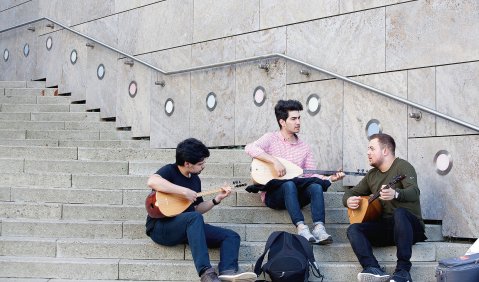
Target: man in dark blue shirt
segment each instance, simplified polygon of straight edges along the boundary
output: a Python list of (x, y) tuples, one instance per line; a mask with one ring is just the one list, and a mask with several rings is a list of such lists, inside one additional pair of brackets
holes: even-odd
[[(201, 278), (201, 282), (237, 281), (255, 281), (257, 274), (250, 272), (240, 273), (238, 266), (238, 258), (240, 242), (240, 236), (234, 231), (204, 223), (202, 214), (208, 211), (218, 204), (231, 193), (231, 187), (225, 187), (210, 201), (204, 201), (197, 193), (201, 192), (201, 181), (199, 175), (205, 166), (206, 160), (210, 154), (208, 148), (200, 141), (192, 137), (179, 143), (176, 149), (176, 163), (166, 165), (160, 169), (148, 179), (148, 187), (155, 191), (182, 198), (191, 203), (183, 212), (175, 216), (158, 218), (147, 217), (146, 228), (147, 235), (155, 242), (161, 245), (170, 246), (185, 243), (189, 244), (196, 269)], [(220, 247), (220, 260), (218, 266), (219, 278), (210, 263), (208, 247)]]

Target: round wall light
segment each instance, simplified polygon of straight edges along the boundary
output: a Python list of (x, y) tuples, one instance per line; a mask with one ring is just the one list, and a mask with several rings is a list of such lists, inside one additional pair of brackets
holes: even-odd
[(49, 36), (46, 40), (46, 48), (49, 52), (52, 48), (52, 46), (53, 44), (51, 36)]
[(211, 92), (207, 95), (206, 100), (206, 106), (209, 111), (213, 111), (215, 108), (217, 104), (217, 101), (216, 96), (214, 92)]
[(25, 57), (28, 57), (30, 50), (28, 42), (27, 44), (26, 42), (23, 48), (23, 53)]
[(6, 49), (4, 51), (3, 57), (5, 62), (8, 61), (9, 57), (9, 51), (10, 50)]
[(165, 112), (165, 113), (167, 116), (171, 116), (173, 114), (174, 110), (174, 101), (170, 98), (168, 98), (165, 102), (164, 108)]
[(445, 175), (449, 173), (452, 168), (453, 164), (453, 161), (451, 156), (447, 150), (439, 150), (435, 155), (433, 161), (436, 167), (436, 172), (441, 175)]
[(316, 94), (312, 94), (308, 97), (307, 101), (306, 106), (307, 104), (307, 110), (309, 114), (313, 116), (315, 115), (320, 111), (321, 105), (320, 97)]
[(73, 49), (70, 54), (70, 61), (73, 65), (77, 62), (78, 56), (78, 54), (76, 50), (74, 49)]
[(132, 81), (129, 85), (128, 89), (129, 95), (132, 99), (133, 98), (136, 96), (138, 88), (137, 89), (137, 85), (136, 81)]
[(97, 76), (99, 80), (102, 80), (104, 78), (105, 74), (105, 68), (103, 64), (100, 64), (97, 68)]
[(369, 139), (371, 135), (379, 133), (382, 133), (382, 127), (379, 121), (375, 119), (371, 119), (367, 124), (366, 126), (366, 130), (367, 138)]
[(253, 100), (255, 105), (259, 107), (263, 105), (266, 99), (266, 93), (264, 87), (260, 86), (259, 86), (257, 87), (256, 87), (253, 93)]

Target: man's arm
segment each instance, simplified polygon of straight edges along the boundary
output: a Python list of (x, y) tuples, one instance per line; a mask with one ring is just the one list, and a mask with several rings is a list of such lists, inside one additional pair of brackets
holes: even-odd
[(283, 177), (286, 173), (286, 169), (277, 158), (267, 152), (273, 137), (273, 133), (265, 133), (262, 137), (255, 141), (246, 145), (245, 150), (246, 153), (253, 158), (256, 158), (265, 162), (273, 164), (274, 169), (279, 177)]
[(157, 174), (152, 174), (149, 178), (147, 182), (147, 186), (151, 189), (161, 192), (166, 193), (179, 195), (193, 202), (197, 199), (197, 193), (190, 189), (174, 184)]
[(366, 196), (371, 194), (372, 193), (369, 186), (367, 178), (367, 174), (356, 186), (350, 189), (346, 189), (344, 193), (342, 201), (343, 201), (343, 205), (346, 207), (353, 208), (357, 208), (358, 200), (358, 196)]

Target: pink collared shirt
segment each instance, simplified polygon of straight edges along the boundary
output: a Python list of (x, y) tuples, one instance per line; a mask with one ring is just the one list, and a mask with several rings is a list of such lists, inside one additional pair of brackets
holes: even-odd
[[(263, 153), (266, 153), (273, 156), (283, 158), (293, 163), (306, 170), (312, 170), (316, 169), (316, 164), (311, 149), (308, 144), (307, 144), (297, 137), (297, 142), (293, 143), (288, 142), (281, 134), (278, 130), (277, 132), (270, 132), (265, 134), (257, 140), (245, 146), (245, 150), (248, 155), (254, 158)], [(303, 177), (314, 177), (323, 178), (318, 175), (305, 174)], [(265, 192), (261, 193), (261, 198), (264, 204)]]

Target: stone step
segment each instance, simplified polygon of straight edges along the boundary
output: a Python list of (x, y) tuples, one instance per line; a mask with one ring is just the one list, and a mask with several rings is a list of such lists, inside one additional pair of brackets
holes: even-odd
[(56, 160), (34, 159), (18, 159), (14, 161), (13, 159), (1, 159), (0, 161), (0, 168), (7, 168), (11, 160), (14, 163), (20, 161), (24, 162), (23, 172), (30, 173), (40, 173), (44, 172), (61, 173), (75, 173), (80, 174), (82, 173), (108, 175), (124, 175), (128, 174), (128, 162), (112, 161), (89, 161), (67, 160)]
[[(205, 176), (209, 176), (240, 177), (250, 177), (250, 163), (215, 163), (208, 161), (208, 162), (205, 168), (201, 173), (201, 177)], [(154, 161), (129, 161), (129, 173), (132, 175), (150, 175), (166, 164), (173, 162), (173, 161), (168, 162)]]
[[(25, 81), (0, 81), (0, 89), (9, 88), (26, 88), (27, 86), (27, 82)], [(44, 87), (44, 82), (43, 85)]]
[(26, 113), (28, 112), (22, 113), (10, 113), (0, 112), (0, 121), (5, 121), (12, 120), (21, 121), (19, 120), (27, 121), (31, 120), (31, 113)]
[[(83, 147), (106, 148), (133, 148), (140, 149), (138, 148), (149, 149), (150, 147), (150, 140), (61, 140), (58, 142), (60, 147)], [(102, 135), (103, 132), (99, 133)], [(121, 130), (117, 132), (122, 132)]]
[(0, 121), (0, 129), (8, 129), (6, 130), (20, 129), (40, 131), (45, 130), (45, 131), (62, 130), (116, 130), (115, 123), (110, 122), (92, 121), (65, 121), (67, 122), (61, 121), (9, 121)]
[(0, 139), (6, 139), (10, 140), (15, 139), (25, 139), (26, 137), (26, 130), (1, 130), (0, 128)]
[[(38, 219), (16, 218), (1, 218), (2, 236), (18, 236), (42, 238), (107, 238), (111, 239), (130, 238), (139, 232), (138, 227), (141, 225), (139, 221), (132, 224), (119, 221), (88, 221), (75, 219), (71, 220), (45, 219), (47, 218)], [(144, 221), (143, 219), (142, 227), (144, 235)], [(127, 226), (123, 232), (123, 225)]]
[[(127, 175), (119, 175), (114, 178), (108, 175), (86, 175), (72, 174), (72, 187), (79, 188), (91, 188), (114, 189), (131, 189), (136, 190), (144, 188), (146, 189), (146, 185), (148, 176)], [(206, 191), (219, 188), (227, 184), (232, 184), (233, 181), (240, 181), (243, 183), (249, 183), (250, 178), (230, 177), (207, 177), (202, 177), (202, 183), (203, 191)]]
[[(148, 238), (144, 239), (112, 239), (50, 238), (16, 237), (1, 236), (0, 241), (0, 256), (39, 257), (51, 257), (101, 259), (131, 259), (192, 260), (191, 250), (188, 245), (179, 244), (173, 247), (158, 245)], [(435, 242), (420, 242), (413, 246), (412, 262), (433, 262), (447, 256), (459, 256), (464, 254), (470, 246), (470, 244)], [(325, 246), (313, 245), (313, 249), (316, 259), (321, 262), (356, 262), (357, 259), (349, 243), (335, 243)], [(248, 242), (242, 241), (240, 246), (239, 261), (254, 261), (264, 252), (265, 242)], [(382, 262), (396, 262), (396, 246), (374, 247), (374, 252), (377, 259)], [(220, 260), (219, 249), (211, 249), (209, 253), (212, 260)]]
[(106, 130), (27, 130), (25, 134), (27, 139), (42, 139), (65, 140), (121, 140), (130, 139), (131, 133), (126, 131)]
[[(9, 137), (23, 137), (23, 139), (4, 139), (0, 138), (0, 146), (19, 146), (23, 147), (34, 146), (62, 147), (85, 147), (108, 148), (141, 148), (150, 149), (150, 140), (66, 140), (44, 139), (24, 139), (26, 131), (22, 130), (14, 131), (10, 130), (4, 135), (9, 135)], [(100, 135), (104, 133), (105, 132), (100, 132)]]
[[(8, 190), (9, 199), (13, 201), (18, 201), (44, 203), (72, 203), (95, 204), (107, 204), (139, 206), (143, 206), (147, 195), (150, 191), (148, 189), (130, 190), (123, 190), (113, 191), (110, 189), (80, 189), (68, 187), (62, 188), (36, 187), (30, 187), (28, 188), (11, 186), (13, 187), (0, 187)], [(241, 207), (262, 207), (264, 206), (259, 199), (258, 195), (240, 192), (233, 192), (230, 196), (222, 201), (222, 206)], [(338, 192), (325, 193), (325, 204), (326, 208), (337, 208), (342, 206), (341, 203), (342, 193)], [(248, 201), (248, 205), (243, 205), (244, 201), (240, 201), (240, 197), (254, 197), (255, 199)], [(309, 213), (310, 211), (309, 206), (303, 208), (304, 212)], [(22, 166), (13, 163), (12, 167)]]
[[(52, 187), (67, 188), (65, 187), (100, 189), (127, 189), (138, 190), (143, 188), (147, 189), (146, 184), (148, 176), (127, 175), (117, 175), (113, 177), (110, 175), (68, 174), (62, 173), (43, 172), (39, 173), (4, 173), (0, 172), (0, 182), (4, 186), (19, 186), (28, 185), (46, 187)], [(235, 181), (240, 181), (247, 184), (250, 178), (224, 177), (209, 177), (207, 176), (202, 178), (202, 183), (204, 191), (217, 189), (225, 185), (231, 185)], [(44, 147), (50, 151), (37, 150), (40, 152), (36, 155), (46, 154), (51, 151), (51, 155), (43, 159), (55, 160), (75, 159), (76, 148), (68, 148)], [(13, 150), (19, 147), (9, 147), (14, 151), (19, 151), (18, 155), (13, 153), (10, 155), (25, 158), (25, 154), (21, 155), (26, 150)], [(41, 157), (36, 156), (32, 156), (32, 159), (42, 159)], [(24, 147), (34, 151), (35, 147)], [(65, 157), (57, 156), (61, 153), (65, 153)], [(13, 158), (9, 155), (5, 154), (5, 158)], [(0, 155), (3, 151), (1, 146), (0, 145)], [(64, 150), (53, 150), (55, 149), (66, 149)], [(14, 184), (16, 180), (19, 184)], [(47, 181), (51, 181), (50, 185)]]
[(60, 160), (78, 160), (78, 148), (72, 147), (45, 147), (40, 150), (36, 147), (24, 146), (0, 146), (0, 156), (3, 158), (13, 158), (32, 159), (36, 159), (53, 160), (51, 159)]
[(3, 112), (59, 112), (70, 112), (71, 107), (78, 108), (77, 106), (83, 106), (85, 105), (69, 104), (0, 104), (0, 111)]
[(120, 205), (124, 203), (124, 200), (127, 196), (127, 191), (118, 191), (112, 192), (112, 190), (92, 189), (57, 188), (33, 187), (0, 187), (0, 193), (4, 194), (3, 198), (6, 199), (8, 194), (8, 201), (21, 202), (46, 203), (59, 203), (82, 204)]
[[(59, 141), (51, 139), (0, 139), (0, 146), (19, 146), (23, 147), (40, 146), (55, 147), (59, 147)], [(74, 146), (61, 146), (64, 147), (76, 147)]]
[[(176, 260), (128, 260), (106, 259), (81, 259), (30, 257), (6, 257), (0, 257), (0, 277), (9, 277), (44, 278), (88, 279), (139, 280), (144, 281), (161, 279), (168, 281), (184, 280), (189, 281), (199, 281), (193, 262), (189, 260), (180, 261)], [(347, 263), (325, 262), (318, 262), (319, 269), (325, 277), (324, 281), (355, 281), (357, 273), (361, 271), (359, 264), (355, 262)], [(436, 262), (416, 262), (411, 271), (412, 278), (417, 281), (434, 281)], [(251, 270), (251, 266), (254, 261), (241, 261), (240, 266), (246, 270)], [(384, 263), (387, 272), (392, 273), (396, 263)], [(322, 281), (318, 278), (310, 277), (310, 281)], [(216, 261), (211, 262), (216, 265)]]
[[(148, 239), (145, 233), (145, 218), (138, 220), (116, 221), (94, 221), (69, 219), (55, 220), (18, 218), (8, 218), (2, 219), (2, 236), (16, 236), (46, 238), (56, 237), (61, 238), (93, 238), (116, 239), (126, 238), (131, 239)], [(237, 232), (240, 236), (242, 241), (255, 242), (265, 242), (270, 234), (275, 231), (284, 231), (295, 233), (295, 228), (291, 223), (277, 224), (265, 224), (247, 223), (243, 224), (233, 223), (215, 223), (215, 225), (231, 229)], [(326, 224), (327, 232), (333, 237), (334, 243), (345, 243), (349, 242), (346, 236), (346, 231), (349, 224)], [(428, 238), (428, 242), (439, 242), (443, 241), (440, 225), (426, 224), (426, 235)]]
[(65, 122), (61, 121), (45, 121), (47, 122), (41, 121), (2, 121), (0, 124), (0, 129), (9, 130), (17, 129), (30, 130), (61, 130), (65, 129)]
[(16, 95), (14, 94), (10, 95), (6, 94), (6, 95), (0, 97), (0, 104), (27, 104), (25, 105), (34, 104), (65, 104), (69, 105), (71, 102), (70, 97), (62, 96), (50, 96), (28, 95)]
[(105, 259), (87, 259), (77, 258), (73, 259), (61, 258), (31, 257), (11, 257), (5, 256), (0, 258), (0, 277), (14, 277), (37, 278), (55, 278), (78, 279), (119, 279), (119, 260)]
[[(117, 220), (124, 221), (145, 219), (146, 215), (144, 204), (140, 206), (136, 205), (70, 204), (50, 203), (12, 202), (0, 202), (0, 217), (10, 218), (51, 219), (60, 219), (101, 220)], [(213, 209), (204, 215), (205, 221), (219, 223), (240, 223), (245, 224), (249, 223), (266, 224), (285, 224), (291, 222), (288, 214), (284, 211), (273, 210), (266, 207), (237, 207), (223, 206)], [(326, 208), (326, 223), (347, 223), (348, 221), (346, 208)], [(310, 224), (311, 221), (310, 214), (305, 212), (305, 221)]]
[(45, 172), (41, 173), (6, 173), (0, 172), (0, 182), (2, 186), (7, 187), (15, 186), (18, 187), (34, 186), (47, 187), (59, 187), (57, 188), (71, 187), (72, 183), (72, 174), (48, 173)]
[(31, 113), (31, 120), (34, 121), (100, 121), (100, 112), (65, 112), (57, 113), (53, 112), (51, 113)]
[[(175, 159), (175, 149), (138, 149), (132, 148), (119, 150), (114, 148), (110, 149), (106, 148), (79, 148), (79, 159), (84, 160), (143, 160), (141, 161), (152, 160), (164, 163), (166, 162), (173, 163)], [(208, 163), (250, 163), (251, 159), (243, 150), (235, 149), (236, 150), (210, 149), (210, 156), (208, 159)]]
[(4, 88), (4, 92), (6, 96), (50, 96), (52, 97), (58, 95), (58, 89), (54, 88), (32, 87), (28, 87), (30, 88)]

